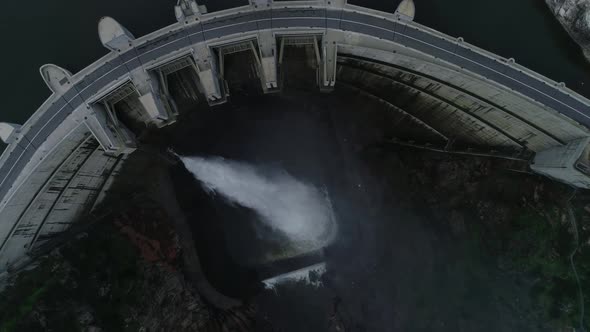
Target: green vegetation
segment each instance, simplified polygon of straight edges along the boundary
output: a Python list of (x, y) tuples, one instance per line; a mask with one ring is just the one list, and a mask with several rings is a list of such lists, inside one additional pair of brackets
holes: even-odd
[[(39, 287), (34, 288), (38, 282), (43, 282), (40, 280), (35, 280), (30, 274), (21, 280), (18, 286), (19, 290), (13, 290), (14, 295), (30, 293), (23, 298), (22, 303), (16, 303), (16, 306), (12, 306), (14, 301), (9, 301), (9, 298), (0, 295), (0, 312), (4, 313), (2, 316), (6, 318), (2, 320), (2, 325), (0, 325), (0, 332), (5, 332), (14, 331), (18, 323), (32, 311), (34, 305), (45, 292), (48, 286), (47, 282)], [(31, 290), (23, 289), (23, 287), (32, 286)]]
[[(531, 281), (530, 296), (538, 311), (539, 316), (557, 326), (579, 327), (580, 321), (580, 307), (578, 287), (569, 259), (572, 252), (575, 248), (574, 237), (570, 228), (570, 223), (565, 210), (554, 205), (539, 211), (524, 207), (510, 222), (510, 229), (494, 239), (487, 239), (495, 248), (501, 248), (499, 255), (504, 269), (508, 272), (524, 276)], [(586, 282), (590, 276), (590, 254), (587, 245), (582, 245), (575, 258), (584, 294), (589, 294)], [(584, 320), (587, 329), (590, 321), (590, 312), (586, 309)], [(588, 232), (581, 232), (580, 239), (588, 239)], [(586, 295), (585, 307), (590, 307), (590, 303)], [(579, 226), (584, 218), (577, 218)], [(582, 213), (587, 214), (578, 208), (578, 216)]]
[(58, 331), (81, 331), (79, 316), (89, 312), (92, 321), (107, 331), (125, 331), (124, 319), (131, 308), (137, 304), (136, 284), (139, 278), (137, 265), (138, 255), (135, 249), (111, 225), (98, 225), (91, 230), (92, 235), (80, 240), (73, 241), (59, 250), (59, 255), (51, 255), (42, 259), (37, 267), (29, 271), (21, 273), (16, 281), (0, 294), (0, 332), (53, 330)]

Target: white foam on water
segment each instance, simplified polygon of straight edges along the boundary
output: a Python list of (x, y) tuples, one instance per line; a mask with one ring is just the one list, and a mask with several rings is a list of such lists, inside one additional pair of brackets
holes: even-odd
[(337, 229), (331, 204), (328, 195), (309, 183), (298, 180), (285, 171), (277, 169), (258, 168), (246, 163), (229, 160), (218, 157), (207, 158), (191, 156), (179, 156), (185, 166), (202, 184), (207, 191), (221, 195), (231, 202), (251, 209), (257, 212), (263, 222), (275, 230), (283, 233), (291, 240), (293, 245), (299, 248), (319, 248), (328, 244), (334, 239)]
[[(304, 282), (308, 285), (315, 287), (319, 287), (323, 285), (322, 284), (320, 277), (326, 273), (326, 263), (320, 263), (300, 269), (290, 272), (271, 278), (262, 281), (266, 289), (276, 289), (276, 287), (286, 283)], [(313, 280), (310, 276), (312, 272), (317, 276)]]

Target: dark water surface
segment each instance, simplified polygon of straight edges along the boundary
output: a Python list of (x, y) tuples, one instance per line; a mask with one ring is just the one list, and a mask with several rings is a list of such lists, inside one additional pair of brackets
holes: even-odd
[[(3, 79), (0, 84), (2, 101), (0, 121), (23, 123), (50, 94), (39, 75), (38, 68), (45, 63), (55, 63), (75, 73), (107, 53), (98, 40), (96, 26), (100, 17), (108, 15), (117, 19), (138, 37), (174, 22), (173, 6), (177, 0), (114, 0), (92, 1), (60, 0), (52, 1), (31, 0), (25, 5), (16, 1), (6, 2), (0, 14), (0, 32), (3, 43), (2, 47)], [(415, 0), (417, 8), (416, 21), (454, 36), (461, 36), (471, 43), (506, 57), (514, 57), (520, 63), (557, 81), (564, 81), (573, 89), (590, 97), (589, 68), (577, 46), (552, 16), (542, 0)], [(351, 3), (393, 12), (399, 0), (355, 0)], [(209, 0), (203, 2), (213, 11), (248, 3), (244, 0)]]

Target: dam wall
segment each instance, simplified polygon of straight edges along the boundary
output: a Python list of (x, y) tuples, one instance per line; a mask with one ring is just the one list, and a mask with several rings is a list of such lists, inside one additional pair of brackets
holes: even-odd
[[(232, 99), (228, 83), (236, 67), (225, 63), (237, 54), (248, 54), (249, 63), (263, 93), (281, 92), (289, 59), (286, 55), (291, 49), (305, 49), (306, 63), (313, 72), (308, 85), (319, 91), (330, 92), (340, 84), (354, 87), (381, 100), (410, 123), (425, 130), (425, 137), (442, 145), (463, 144), (522, 153), (545, 153), (535, 169), (543, 175), (547, 153), (561, 153), (572, 144), (590, 136), (590, 101), (558, 83), (520, 66), (512, 59), (505, 59), (480, 49), (459, 38), (451, 37), (413, 22), (411, 13), (402, 11), (390, 14), (350, 5), (343, 1), (251, 1), (250, 5), (209, 14), (194, 1), (182, 0), (175, 12), (178, 23), (138, 38), (112, 18), (103, 18), (99, 24), (99, 39), (110, 53), (76, 74), (54, 65), (42, 66), (41, 75), (54, 94), (21, 126), (0, 126), (0, 135), (9, 145), (0, 158), (0, 271), (13, 271), (44, 241), (68, 228), (102, 197), (124, 159), (139, 147), (142, 130), (163, 128), (178, 121), (179, 108), (171, 87), (171, 75), (182, 71), (198, 91), (188, 92), (213, 107)], [(575, 174), (577, 186), (588, 187), (590, 182), (581, 168), (571, 167), (568, 174), (551, 172), (555, 179), (566, 182)]]

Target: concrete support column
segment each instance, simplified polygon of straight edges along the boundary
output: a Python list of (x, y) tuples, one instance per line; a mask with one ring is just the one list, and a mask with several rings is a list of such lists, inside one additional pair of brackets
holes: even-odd
[(147, 116), (152, 123), (159, 127), (161, 127), (175, 121), (176, 113), (173, 106), (161, 92), (160, 80), (156, 72), (147, 71), (143, 68), (139, 68), (130, 73), (131, 78), (140, 95), (139, 100), (147, 114)]
[(123, 124), (118, 121), (115, 113), (104, 103), (90, 105), (90, 112), (85, 118), (85, 124), (107, 154), (108, 153), (117, 156), (121, 154), (130, 154), (136, 150), (136, 141), (134, 135)]
[(270, 31), (263, 31), (258, 33), (258, 44), (260, 51), (260, 62), (261, 60), (260, 69), (260, 78), (262, 82), (265, 93), (274, 92), (278, 90), (277, 75), (277, 53), (276, 42), (273, 33)]
[(202, 92), (206, 97), (210, 105), (214, 105), (224, 103), (226, 100), (225, 95), (225, 88), (222, 86), (220, 77), (218, 73), (218, 66), (215, 58), (212, 54), (210, 49), (207, 45), (201, 44), (197, 44), (193, 46), (194, 53), (193, 54), (196, 64), (198, 76), (203, 90)]
[(323, 80), (321, 83), (320, 89), (325, 92), (329, 92), (333, 90), (335, 86), (336, 80), (337, 58), (337, 51), (338, 47), (336, 39), (334, 33), (328, 30), (323, 38), (322, 43), (322, 51), (321, 74)]

